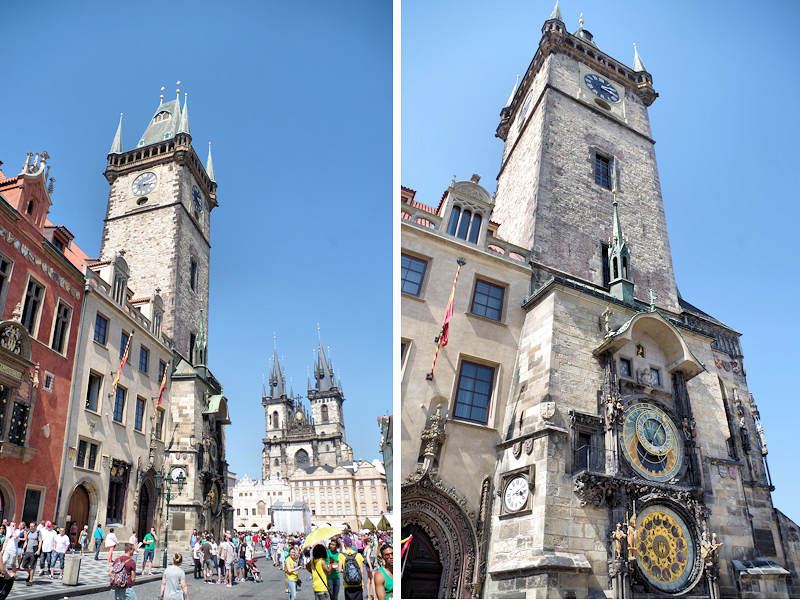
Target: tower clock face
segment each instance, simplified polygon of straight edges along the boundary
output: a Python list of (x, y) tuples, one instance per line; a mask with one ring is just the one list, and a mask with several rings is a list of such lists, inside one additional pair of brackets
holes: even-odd
[(504, 502), (506, 510), (510, 512), (515, 512), (521, 510), (526, 503), (529, 493), (529, 488), (527, 479), (521, 475), (511, 480), (506, 487), (504, 495)]
[(195, 211), (202, 212), (202, 195), (196, 186), (192, 186), (192, 194)]
[(622, 431), (622, 453), (636, 472), (650, 480), (664, 482), (670, 480), (678, 475), (683, 465), (684, 457), (684, 447), (675, 424), (663, 410), (651, 404), (639, 403), (629, 408), (625, 413)]
[(157, 181), (157, 176), (152, 172), (147, 172), (138, 176), (132, 183), (132, 190), (135, 195), (142, 196), (148, 194), (156, 187)]
[(594, 74), (588, 74), (584, 76), (584, 81), (588, 88), (599, 97), (609, 102), (615, 103), (619, 101), (620, 97), (618, 92), (612, 84), (598, 75)]
[(637, 544), (637, 562), (640, 570), (650, 584), (664, 592), (676, 592), (686, 588), (695, 562), (696, 550), (690, 530), (684, 520), (673, 510), (665, 506), (653, 505), (645, 508), (638, 516), (638, 524), (636, 528)]

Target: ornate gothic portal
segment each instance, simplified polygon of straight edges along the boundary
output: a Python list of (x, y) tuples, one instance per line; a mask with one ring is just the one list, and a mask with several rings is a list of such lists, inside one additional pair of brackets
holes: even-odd
[[(402, 529), (420, 528), (425, 533), (438, 556), (430, 558), (429, 562), (439, 561), (441, 568), (438, 589), (438, 598), (472, 598), (473, 586), (478, 543), (473, 521), (463, 508), (465, 502), (459, 499), (454, 490), (447, 490), (440, 480), (431, 478), (427, 473), (418, 479), (408, 478), (402, 488)], [(403, 580), (403, 597), (430, 597), (425, 595), (432, 587), (429, 581), (431, 570), (427, 569), (416, 577), (414, 573), (407, 571), (410, 587), (406, 589), (406, 576)], [(415, 592), (415, 585), (420, 588)]]

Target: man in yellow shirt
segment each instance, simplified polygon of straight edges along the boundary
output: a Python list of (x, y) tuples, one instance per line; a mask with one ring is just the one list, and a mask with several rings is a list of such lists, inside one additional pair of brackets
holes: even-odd
[(343, 538), (343, 549), (339, 556), (340, 569), (344, 590), (344, 596), (345, 600), (363, 600), (363, 583), (366, 578), (363, 556), (353, 548), (353, 540), (347, 536)]

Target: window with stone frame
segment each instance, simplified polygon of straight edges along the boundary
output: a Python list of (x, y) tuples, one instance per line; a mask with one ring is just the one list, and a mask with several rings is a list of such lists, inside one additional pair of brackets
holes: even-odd
[(144, 373), (148, 373), (149, 363), (149, 349), (144, 346), (140, 346), (139, 365), (139, 370)]
[(167, 363), (162, 360), (159, 360), (158, 377), (158, 381), (163, 381), (165, 372), (167, 367)]
[(613, 159), (609, 156), (604, 155), (596, 152), (594, 155), (594, 180), (597, 185), (609, 190), (613, 189)]
[(125, 354), (125, 350), (127, 349), (130, 336), (124, 330), (121, 333), (120, 341), (119, 354), (119, 358), (122, 359)]
[(407, 254), (401, 254), (401, 292), (407, 294), (414, 296), (420, 296), (425, 273), (427, 266), (427, 261)]
[(35, 337), (36, 330), (38, 326), (40, 312), (43, 300), (45, 290), (44, 286), (30, 276), (28, 282), (24, 299), (23, 311), (21, 321), (22, 326), (27, 330), (32, 337)]
[(102, 376), (92, 371), (90, 371), (88, 379), (87, 391), (85, 407), (86, 409), (94, 412), (98, 412), (99, 408), (100, 391), (102, 387)]
[(127, 390), (121, 386), (117, 386), (114, 400), (113, 421), (121, 424), (123, 423)]
[(485, 424), (488, 422), (491, 394), (494, 382), (494, 375), (495, 369), (492, 367), (463, 360), (459, 370), (457, 389), (453, 413), (454, 418)]
[(86, 439), (80, 438), (78, 444), (75, 466), (91, 470), (96, 470), (97, 464), (97, 459), (99, 448), (98, 444), (90, 440)]
[(0, 312), (5, 306), (5, 305), (10, 277), (13, 266), (13, 262), (4, 255), (0, 255)]
[(104, 346), (106, 345), (109, 320), (99, 313), (96, 314), (94, 333), (94, 341)]
[(487, 318), (496, 321), (501, 321), (502, 317), (505, 287), (480, 279), (476, 279), (470, 311), (473, 314)]
[(136, 403), (135, 419), (134, 424), (134, 429), (139, 432), (143, 432), (143, 421), (146, 404), (146, 399), (140, 396), (137, 396)]
[(129, 480), (130, 468), (129, 464), (117, 459), (112, 459), (110, 475), (108, 487), (107, 512), (106, 519), (106, 523), (123, 523), (125, 499)]
[(72, 311), (71, 307), (59, 299), (56, 310), (54, 329), (51, 344), (52, 349), (61, 354), (65, 354), (70, 323), (71, 319)]
[(569, 414), (572, 427), (572, 473), (577, 473), (582, 471), (605, 472), (605, 446), (603, 432), (603, 417), (578, 412), (571, 410)]

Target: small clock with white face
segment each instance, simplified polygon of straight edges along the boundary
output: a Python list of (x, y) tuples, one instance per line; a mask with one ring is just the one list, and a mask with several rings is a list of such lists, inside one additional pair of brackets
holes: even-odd
[(152, 172), (147, 172), (136, 177), (132, 184), (132, 190), (135, 195), (142, 196), (148, 194), (157, 186), (157, 176)]
[(587, 87), (596, 95), (602, 99), (612, 103), (617, 103), (620, 99), (620, 95), (616, 88), (609, 82), (602, 77), (594, 73), (590, 73), (584, 76), (584, 81)]
[(504, 494), (504, 505), (507, 512), (516, 512), (522, 509), (526, 503), (530, 492), (527, 477), (520, 475), (511, 479), (506, 486)]
[(173, 480), (177, 480), (181, 478), (185, 478), (186, 474), (185, 470), (181, 467), (176, 467), (171, 471), (170, 475)]

